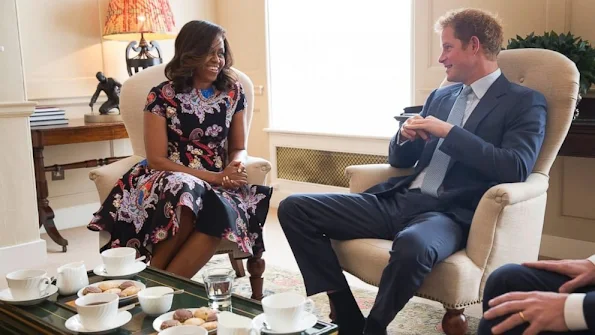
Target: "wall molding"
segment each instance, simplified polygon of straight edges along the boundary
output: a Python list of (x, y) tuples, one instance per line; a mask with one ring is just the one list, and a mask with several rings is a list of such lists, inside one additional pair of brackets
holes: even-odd
[(46, 241), (42, 239), (39, 239), (34, 241), (0, 248), (0, 274), (5, 274), (20, 269), (24, 269), (36, 267), (36, 266), (45, 264), (47, 259)]
[(540, 250), (539, 255), (557, 259), (583, 259), (595, 254), (595, 242), (584, 241), (549, 235), (542, 235)]
[(35, 102), (28, 101), (26, 102), (14, 102), (0, 103), (0, 118), (28, 117), (33, 114), (35, 107), (38, 104)]
[[(63, 106), (84, 105), (88, 105), (91, 99), (92, 95), (86, 95), (82, 96), (74, 96), (70, 97), (66, 96), (53, 97), (37, 98), (30, 98), (31, 101), (36, 101), (38, 105), (43, 106), (57, 106), (61, 107)], [(107, 97), (102, 93), (99, 97), (96, 102), (100, 106), (103, 102), (107, 101)]]

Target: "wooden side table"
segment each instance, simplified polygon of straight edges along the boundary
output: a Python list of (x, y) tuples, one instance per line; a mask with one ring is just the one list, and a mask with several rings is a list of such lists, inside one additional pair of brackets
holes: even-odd
[(34, 165), (37, 195), (39, 219), (39, 226), (43, 226), (50, 237), (53, 241), (62, 246), (63, 253), (67, 250), (68, 241), (61, 236), (54, 223), (54, 213), (47, 200), (48, 194), (48, 187), (45, 172), (81, 168), (94, 167), (108, 164), (126, 157), (112, 157), (101, 159), (91, 160), (61, 165), (45, 166), (43, 152), (45, 146), (56, 145), (81, 143), (129, 138), (123, 123), (85, 123), (83, 119), (70, 119), (67, 125), (46, 126), (32, 127), (31, 131)]

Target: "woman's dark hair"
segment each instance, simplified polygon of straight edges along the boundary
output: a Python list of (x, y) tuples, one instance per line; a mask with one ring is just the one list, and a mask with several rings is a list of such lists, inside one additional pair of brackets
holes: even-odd
[(231, 89), (236, 81), (235, 74), (231, 68), (233, 61), (231, 50), (225, 36), (225, 30), (221, 27), (210, 22), (198, 20), (194, 20), (187, 23), (183, 26), (175, 40), (175, 53), (172, 59), (165, 67), (165, 76), (174, 83), (175, 90), (179, 92), (189, 92), (193, 86), (193, 75), (195, 69), (204, 65), (214, 40), (221, 35), (223, 40), (225, 50), (224, 54), (225, 62), (225, 66), (220, 72), (213, 84), (220, 91)]

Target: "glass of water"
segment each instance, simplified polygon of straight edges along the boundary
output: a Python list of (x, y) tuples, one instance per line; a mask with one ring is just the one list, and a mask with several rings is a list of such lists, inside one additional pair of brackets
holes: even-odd
[(231, 269), (223, 268), (212, 268), (204, 271), (203, 278), (209, 301), (209, 307), (221, 311), (232, 311), (232, 306), (231, 298), (233, 281), (236, 273)]

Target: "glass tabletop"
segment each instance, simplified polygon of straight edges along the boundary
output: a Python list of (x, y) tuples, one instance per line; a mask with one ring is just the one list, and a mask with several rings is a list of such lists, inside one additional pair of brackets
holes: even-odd
[[(32, 306), (17, 306), (0, 301), (0, 334), (69, 334), (73, 333), (64, 326), (67, 320), (77, 314), (74, 305), (77, 295), (63, 296), (56, 294), (39, 304)], [(181, 308), (196, 308), (208, 305), (208, 300), (204, 285), (151, 267), (148, 267), (143, 271), (128, 280), (143, 282), (146, 287), (161, 286), (168, 286), (174, 289), (183, 289), (185, 293), (174, 295), (171, 311)], [(128, 311), (133, 315), (131, 321), (109, 334), (157, 334), (152, 325), (156, 317), (149, 316), (142, 312), (141, 307), (137, 304), (134, 308)], [(262, 313), (262, 307), (259, 301), (233, 294), (232, 299), (232, 312), (246, 317), (253, 318)], [(319, 320), (317, 324), (301, 334), (322, 335), (337, 333), (338, 329), (336, 325), (324, 322)], [(96, 275), (90, 270), (88, 274), (90, 284), (110, 279), (107, 279)], [(120, 307), (139, 301), (135, 299), (121, 303)]]

